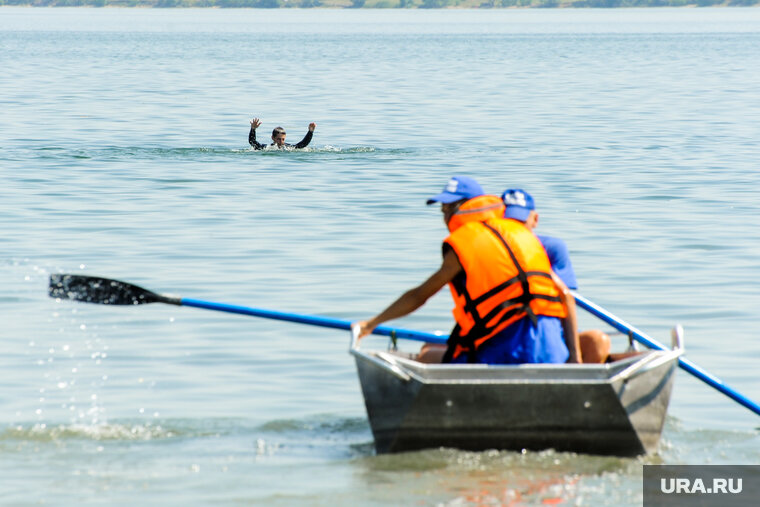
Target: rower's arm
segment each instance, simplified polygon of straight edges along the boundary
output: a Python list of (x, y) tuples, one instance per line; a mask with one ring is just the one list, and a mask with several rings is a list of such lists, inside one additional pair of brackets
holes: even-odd
[(462, 269), (457, 257), (453, 250), (448, 250), (445, 255), (441, 267), (423, 283), (407, 291), (378, 315), (367, 321), (360, 322), (361, 330), (359, 336), (361, 337), (371, 333), (376, 327), (384, 322), (408, 315), (423, 305), (426, 301), (440, 290), (444, 285), (452, 280)]
[(577, 317), (575, 300), (569, 289), (554, 271), (551, 271), (552, 278), (559, 290), (559, 296), (562, 303), (565, 306), (567, 315), (562, 320), (563, 329), (566, 343), (569, 351), (568, 363), (582, 363), (580, 343), (577, 327)]

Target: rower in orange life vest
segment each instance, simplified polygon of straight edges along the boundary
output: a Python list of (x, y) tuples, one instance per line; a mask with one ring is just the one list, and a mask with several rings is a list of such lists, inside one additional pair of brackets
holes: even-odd
[(426, 362), (474, 362), (494, 364), (549, 363), (581, 362), (574, 299), (565, 285), (552, 271), (546, 253), (537, 238), (519, 221), (503, 218), (504, 205), (499, 197), (484, 195), (480, 186), (473, 178), (455, 175), (449, 182), (444, 191), (428, 200), (428, 205), (439, 201), (450, 234), (443, 243), (443, 261), (441, 267), (420, 285), (407, 291), (377, 316), (358, 323), (360, 338), (382, 323), (409, 314), (421, 306), (445, 285), (449, 284), (455, 304), (454, 316), (457, 323), (451, 334), (445, 354), (441, 346), (425, 345), (417, 359)]

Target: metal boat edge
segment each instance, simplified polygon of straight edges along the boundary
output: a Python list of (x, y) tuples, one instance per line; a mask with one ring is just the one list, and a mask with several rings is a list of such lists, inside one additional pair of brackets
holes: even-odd
[[(357, 327), (352, 327), (349, 351), (353, 356), (363, 358), (402, 380), (407, 382), (413, 379), (423, 383), (458, 383), (474, 381), (485, 383), (497, 383), (507, 381), (522, 381), (528, 383), (537, 378), (544, 382), (553, 380), (546, 376), (550, 373), (556, 375), (555, 381), (572, 381), (584, 383), (606, 382), (617, 380), (626, 381), (680, 357), (684, 352), (683, 327), (677, 324), (671, 331), (671, 350), (649, 349), (641, 352), (637, 355), (609, 363), (492, 365), (480, 364), (425, 364), (390, 350), (382, 351), (373, 349), (361, 350)], [(457, 380), (451, 380), (453, 373), (465, 374)]]

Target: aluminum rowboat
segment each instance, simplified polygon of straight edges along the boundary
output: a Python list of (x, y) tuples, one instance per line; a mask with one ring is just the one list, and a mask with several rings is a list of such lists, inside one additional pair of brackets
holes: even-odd
[(506, 449), (548, 449), (593, 454), (632, 456), (656, 452), (663, 427), (679, 357), (684, 352), (682, 330), (679, 325), (672, 331), (672, 350), (648, 350), (631, 357), (605, 364), (472, 365), (422, 364), (394, 351), (361, 350), (356, 335), (352, 333), (350, 352), (355, 358), (369, 420), (378, 454), (442, 447), (449, 447), (467, 450)]

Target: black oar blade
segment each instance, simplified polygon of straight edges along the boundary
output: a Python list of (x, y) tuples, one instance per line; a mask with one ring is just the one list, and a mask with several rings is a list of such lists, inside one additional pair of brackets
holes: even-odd
[(62, 274), (50, 274), (49, 296), (58, 299), (66, 299), (90, 303), (114, 305), (137, 305), (158, 302), (168, 302), (166, 298), (135, 285), (116, 280), (82, 275)]

